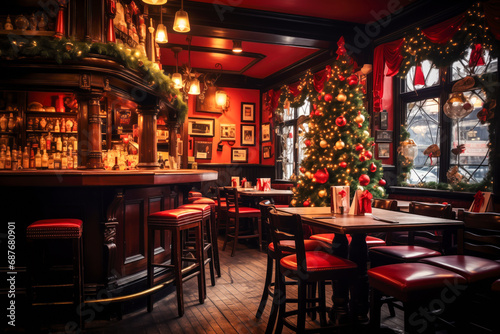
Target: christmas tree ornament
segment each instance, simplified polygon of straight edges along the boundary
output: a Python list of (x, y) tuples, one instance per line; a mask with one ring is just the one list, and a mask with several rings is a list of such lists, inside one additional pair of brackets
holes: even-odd
[(309, 200), (307, 200), (303, 202), (303, 206), (305, 207), (309, 207), (310, 205), (310, 204)]
[(347, 98), (347, 96), (343, 93), (339, 93), (336, 97), (336, 99), (340, 102), (345, 102)]
[(364, 156), (368, 159), (366, 160), (370, 160), (373, 156), (372, 152), (368, 150), (366, 150), (365, 152), (364, 150)]
[(323, 170), (319, 170), (314, 174), (314, 178), (318, 184), (319, 183), (322, 184), (327, 182), (329, 177), (328, 171), (325, 167)]
[(463, 144), (458, 145), (456, 148), (455, 148), (451, 150), (452, 153), (456, 155), (463, 154), (465, 151), (465, 145)]
[(304, 142), (304, 144), (308, 147), (311, 145), (311, 141), (308, 139), (307, 138)]
[(142, 60), (138, 60), (138, 65), (139, 67), (143, 67), (144, 64)]
[(321, 140), (320, 143), (320, 147), (322, 148), (326, 148), (328, 145), (327, 141), (323, 140)]
[(330, 94), (326, 94), (324, 97), (325, 102), (329, 102), (332, 101), (332, 95)]
[(381, 186), (385, 186), (386, 185), (386, 181), (384, 179), (380, 179), (378, 184)]
[(370, 183), (370, 179), (368, 175), (364, 174), (363, 174), (358, 178), (360, 179), (358, 179), (361, 186), (365, 186), (369, 184)]
[(400, 151), (403, 156), (411, 161), (413, 161), (416, 157), (418, 153), (418, 147), (414, 140), (409, 138), (402, 142), (400, 148), (398, 148), (398, 152)]
[(306, 178), (310, 179), (312, 176), (311, 172), (310, 171), (306, 171), (308, 172), (304, 172), (306, 173), (304, 174)]
[(339, 150), (344, 148), (345, 147), (345, 143), (341, 140), (338, 140), (335, 144), (336, 149), (338, 149)]
[(372, 162), (370, 165), (369, 169), (371, 173), (372, 171), (372, 173), (374, 172), (378, 169), (377, 168), (375, 164), (375, 163)]
[(318, 192), (318, 196), (322, 198), (325, 197), (327, 192), (325, 190), (321, 190)]
[(347, 121), (345, 117), (344, 116), (341, 116), (337, 117), (337, 118), (335, 122), (337, 126), (342, 127), (346, 125), (347, 123)]
[(338, 79), (341, 81), (344, 81), (345, 79), (346, 78), (342, 75), (338, 75)]
[(364, 132), (363, 130), (363, 134), (365, 138), (366, 138), (370, 137), (370, 133), (369, 132), (365, 130)]
[(431, 164), (432, 166), (433, 162), (432, 158), (435, 157), (439, 157), (440, 155), (440, 149), (438, 145), (436, 144), (432, 144), (424, 150), (423, 154), (429, 156)]
[(358, 127), (361, 127), (363, 122), (365, 121), (365, 117), (361, 114), (361, 111), (358, 111), (358, 115), (356, 116), (354, 120), (358, 125)]
[(449, 183), (454, 185), (457, 184), (462, 181), (463, 177), (464, 176), (459, 173), (459, 169), (458, 166), (454, 166), (450, 168), (446, 174), (447, 178)]
[(321, 116), (322, 114), (320, 110), (316, 110), (315, 113), (316, 116)]
[(339, 163), (339, 166), (343, 168), (346, 168), (347, 167), (347, 163), (346, 162), (343, 162)]
[(299, 169), (301, 173), (304, 173), (305, 172), (305, 168), (304, 167), (300, 167)]
[(292, 199), (290, 204), (293, 206), (295, 206), (297, 202), (295, 199)]
[(457, 93), (452, 93), (451, 97), (447, 100), (443, 108), (445, 115), (452, 119), (460, 119), (465, 117), (469, 115), (473, 111), (474, 107), (464, 95), (462, 92), (455, 92)]
[(352, 85), (356, 85), (358, 82), (358, 76), (353, 74), (354, 75), (352, 75), (347, 78), (348, 82), (348, 84), (352, 86)]
[(360, 154), (359, 157), (359, 161), (362, 162), (363, 162), (367, 160), (365, 155), (364, 154)]
[(73, 43), (69, 42), (67, 42), (66, 41), (65, 46), (66, 51), (70, 51), (72, 50), (74, 46)]
[(364, 148), (362, 144), (357, 144), (355, 147), (356, 151), (360, 152), (360, 151), (364, 150)]
[(288, 135), (288, 138), (292, 139), (293, 138), (293, 134), (291, 131)]

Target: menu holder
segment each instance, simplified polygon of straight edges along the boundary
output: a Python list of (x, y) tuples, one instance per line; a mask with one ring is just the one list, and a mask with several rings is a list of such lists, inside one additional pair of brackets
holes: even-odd
[(349, 200), (350, 200), (350, 186), (331, 186), (330, 191), (331, 206), (331, 210), (332, 214), (343, 214), (349, 212), (350, 208)]
[(493, 209), (493, 205), (492, 201), (491, 192), (483, 192), (479, 191), (474, 195), (474, 200), (469, 209), (470, 212), (490, 212), (494, 211)]
[(240, 178), (236, 176), (232, 176), (231, 179), (231, 186), (234, 187), (238, 187), (240, 183)]
[(271, 189), (271, 179), (269, 178), (258, 178), (257, 181), (257, 190), (262, 191), (270, 191)]
[(364, 213), (370, 213), (372, 212), (371, 207), (371, 201), (373, 196), (371, 194), (368, 190), (356, 190), (351, 206), (349, 211), (349, 215), (357, 215), (362, 216), (366, 214)]

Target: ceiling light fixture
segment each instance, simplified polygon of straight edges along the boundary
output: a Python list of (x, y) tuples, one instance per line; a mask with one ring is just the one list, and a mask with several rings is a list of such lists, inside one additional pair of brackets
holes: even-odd
[(242, 41), (233, 40), (233, 45), (232, 52), (237, 53), (241, 53), (243, 51), (242, 46)]
[(156, 31), (155, 41), (160, 44), (163, 44), (168, 42), (168, 38), (166, 26), (162, 24), (162, 7), (160, 7), (160, 23), (157, 28)]
[(167, 0), (142, 0), (143, 3), (150, 5), (162, 5), (168, 2), (167, 1)]
[(188, 13), (183, 10), (183, 0), (181, 0), (181, 8), (180, 10), (176, 12), (174, 21), (173, 30), (177, 32), (184, 33), (186, 33), (190, 31), (190, 25), (189, 20)]
[(174, 84), (174, 88), (179, 89), (183, 88), (182, 87), (182, 76), (179, 72), (178, 69), (178, 55), (182, 48), (178, 47), (172, 47), (172, 50), (174, 53), (176, 61), (176, 70), (174, 74), (172, 76), (172, 80)]

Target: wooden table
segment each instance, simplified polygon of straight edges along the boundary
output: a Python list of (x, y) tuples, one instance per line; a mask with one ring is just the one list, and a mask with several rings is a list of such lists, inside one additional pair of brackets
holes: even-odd
[[(450, 231), (463, 228), (463, 221), (437, 218), (387, 210), (372, 208), (373, 213), (362, 216), (346, 215), (331, 215), (330, 207), (291, 207), (289, 208), (278, 208), (282, 212), (301, 215), (302, 221), (312, 226), (317, 226), (335, 233), (335, 237), (332, 243), (332, 248), (335, 254), (349, 259), (358, 265), (357, 279), (351, 288), (350, 311), (361, 321), (366, 321), (368, 310), (368, 286), (367, 273), (368, 252), (365, 238), (367, 233), (376, 232), (386, 232), (420, 230), (445, 230)], [(339, 291), (339, 295), (334, 297), (335, 312), (331, 316), (332, 321), (339, 321), (347, 316), (347, 305), (342, 299), (348, 300), (347, 291)], [(347, 240), (346, 234), (350, 234), (352, 238), (350, 245)], [(335, 297), (341, 298), (335, 301)]]
[(258, 190), (251, 188), (244, 188), (238, 187), (238, 192), (241, 196), (248, 197), (250, 202), (252, 206), (257, 207), (260, 200), (265, 199), (271, 199), (275, 196), (289, 196), (293, 195), (293, 190), (277, 189), (272, 189), (268, 191), (264, 191)]

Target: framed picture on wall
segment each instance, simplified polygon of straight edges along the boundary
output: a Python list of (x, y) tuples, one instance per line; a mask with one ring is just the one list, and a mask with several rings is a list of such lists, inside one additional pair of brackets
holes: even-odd
[(380, 112), (380, 123), (379, 125), (381, 130), (387, 130), (388, 126), (388, 114), (386, 110), (384, 110)]
[(234, 163), (247, 163), (248, 161), (248, 148), (231, 148), (231, 162)]
[(256, 129), (255, 125), (246, 125), (242, 124), (241, 127), (241, 145), (248, 146), (254, 146), (255, 144), (255, 129)]
[(263, 157), (264, 159), (268, 159), (271, 158), (271, 146), (263, 146)]
[(241, 105), (241, 121), (244, 122), (255, 122), (255, 103), (242, 102)]
[(390, 144), (388, 143), (381, 143), (377, 144), (377, 155), (379, 159), (391, 158), (390, 157)]
[(223, 111), (221, 107), (216, 105), (215, 96), (215, 92), (216, 94), (217, 87), (213, 86), (209, 86), (205, 92), (203, 102), (198, 96), (196, 99), (197, 104), (196, 109), (197, 112), (213, 113), (222, 114)]
[(389, 130), (376, 130), (375, 137), (375, 142), (384, 142), (388, 143), (392, 142), (393, 138), (393, 131)]
[(215, 119), (207, 118), (188, 118), (188, 134), (192, 136), (213, 137), (214, 135)]
[(194, 155), (195, 159), (204, 159), (211, 160), (212, 156), (212, 142), (208, 141), (195, 141), (194, 146)]
[(270, 123), (263, 123), (261, 127), (261, 142), (270, 142), (271, 140), (271, 127)]
[(236, 124), (220, 124), (220, 140), (231, 141), (235, 141), (236, 139)]

